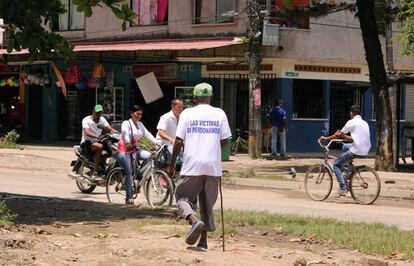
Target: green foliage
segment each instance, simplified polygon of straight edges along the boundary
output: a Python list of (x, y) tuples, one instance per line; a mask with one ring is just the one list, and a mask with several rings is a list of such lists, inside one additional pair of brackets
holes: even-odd
[[(14, 50), (19, 51), (24, 48), (28, 48), (31, 60), (40, 59), (50, 59), (56, 56), (63, 59), (70, 59), (73, 55), (73, 47), (61, 36), (48, 30), (49, 22), (58, 17), (58, 15), (66, 12), (64, 5), (58, 0), (53, 0), (43, 1), (40, 5), (38, 0), (2, 0), (0, 3), (0, 17), (4, 19), (6, 35), (10, 40), (10, 44), (8, 47), (8, 52)], [(96, 6), (106, 6), (110, 8), (116, 17), (124, 21), (122, 29), (126, 30), (126, 22), (134, 23), (136, 15), (123, 0), (73, 0), (77, 6), (77, 10), (84, 13), (86, 17), (92, 16), (92, 8)]]
[(12, 130), (8, 132), (7, 133), (3, 138), (0, 138), (0, 148), (19, 148), (19, 146), (17, 143), (17, 142), (20, 137), (20, 135), (14, 130)]
[(399, 52), (403, 55), (414, 55), (414, 0), (409, 0), (404, 3), (402, 7), (400, 12), (398, 13), (398, 17), (402, 23), (401, 28), (399, 32), (396, 37), (399, 42), (401, 47)]
[(4, 201), (0, 201), (0, 226), (10, 226), (13, 222), (17, 215), (11, 212), (7, 207)]

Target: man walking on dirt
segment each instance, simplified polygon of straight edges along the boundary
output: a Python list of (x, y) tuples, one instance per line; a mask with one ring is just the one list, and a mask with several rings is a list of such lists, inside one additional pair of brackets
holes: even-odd
[[(188, 245), (194, 245), (200, 237), (197, 247), (203, 250), (207, 250), (207, 232), (215, 231), (213, 208), (218, 196), (218, 185), (222, 174), (221, 159), (221, 150), (227, 143), (227, 138), (231, 137), (231, 133), (226, 115), (222, 109), (213, 107), (210, 104), (212, 93), (212, 86), (207, 83), (201, 83), (195, 86), (193, 93), (197, 103), (195, 107), (186, 109), (181, 113), (177, 128), (171, 161), (167, 171), (170, 176), (173, 174), (177, 157), (185, 140), (183, 165), (177, 183), (175, 195), (182, 217), (189, 221), (191, 227), (186, 236), (185, 241)], [(200, 208), (200, 219), (195, 215), (197, 197), (198, 197)]]

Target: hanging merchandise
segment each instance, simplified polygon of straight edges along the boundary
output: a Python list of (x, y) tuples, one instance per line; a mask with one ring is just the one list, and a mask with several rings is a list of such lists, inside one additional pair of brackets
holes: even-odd
[(93, 78), (100, 79), (104, 77), (105, 77), (105, 69), (103, 64), (101, 63), (95, 63), (95, 66), (93, 72)]
[(68, 84), (74, 84), (82, 80), (82, 73), (80, 67), (76, 65), (74, 65), (74, 66), (66, 68), (65, 77), (65, 83)]
[(63, 78), (61, 73), (55, 63), (52, 63), (52, 67), (58, 80), (56, 83), (57, 86), (61, 88), (62, 93), (66, 99), (67, 95), (67, 92), (65, 82)]
[(18, 87), (19, 85), (19, 80), (14, 77), (9, 77), (11, 78), (8, 78), (0, 80), (0, 86), (2, 87), (7, 86), (14, 87)]

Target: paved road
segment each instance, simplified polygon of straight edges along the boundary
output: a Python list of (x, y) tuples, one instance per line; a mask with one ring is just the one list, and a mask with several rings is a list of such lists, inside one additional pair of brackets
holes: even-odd
[[(395, 201), (383, 199), (378, 200), (376, 205), (364, 206), (354, 204), (351, 198), (339, 199), (331, 199), (325, 202), (315, 202), (307, 199), (303, 191), (261, 190), (246, 189), (224, 188), (224, 203), (226, 208), (249, 210), (265, 210), (270, 212), (301, 215), (327, 217), (350, 221), (380, 222), (391, 225), (395, 225), (406, 230), (414, 230), (414, 202), (410, 201)], [(29, 170), (2, 168), (0, 172), (0, 193), (3, 192), (22, 195), (31, 195), (95, 201), (106, 202), (106, 196), (103, 188), (98, 188), (93, 194), (88, 195), (78, 192), (75, 182), (68, 178), (63, 171), (56, 172), (41, 170)], [(143, 202), (144, 198), (141, 194), (139, 201)], [(219, 208), (219, 203), (215, 205)]]

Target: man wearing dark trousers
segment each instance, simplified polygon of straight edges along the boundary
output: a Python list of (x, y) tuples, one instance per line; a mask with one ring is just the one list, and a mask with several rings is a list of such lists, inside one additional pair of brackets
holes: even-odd
[[(170, 176), (173, 174), (177, 157), (185, 140), (183, 159), (183, 163), (177, 184), (175, 195), (182, 217), (189, 221), (191, 227), (186, 236), (185, 240), (188, 245), (194, 245), (199, 240), (197, 247), (203, 250), (207, 251), (207, 232), (215, 231), (213, 208), (218, 196), (218, 185), (222, 174), (221, 159), (221, 153), (222, 149), (227, 143), (227, 138), (231, 137), (231, 133), (226, 115), (222, 109), (213, 107), (210, 105), (212, 94), (212, 85), (205, 83), (201, 83), (196, 85), (193, 92), (197, 103), (195, 107), (186, 109), (181, 113), (176, 133), (176, 139), (174, 143), (171, 161), (167, 171)], [(197, 196), (199, 200), (200, 212), (200, 220), (196, 215)]]

